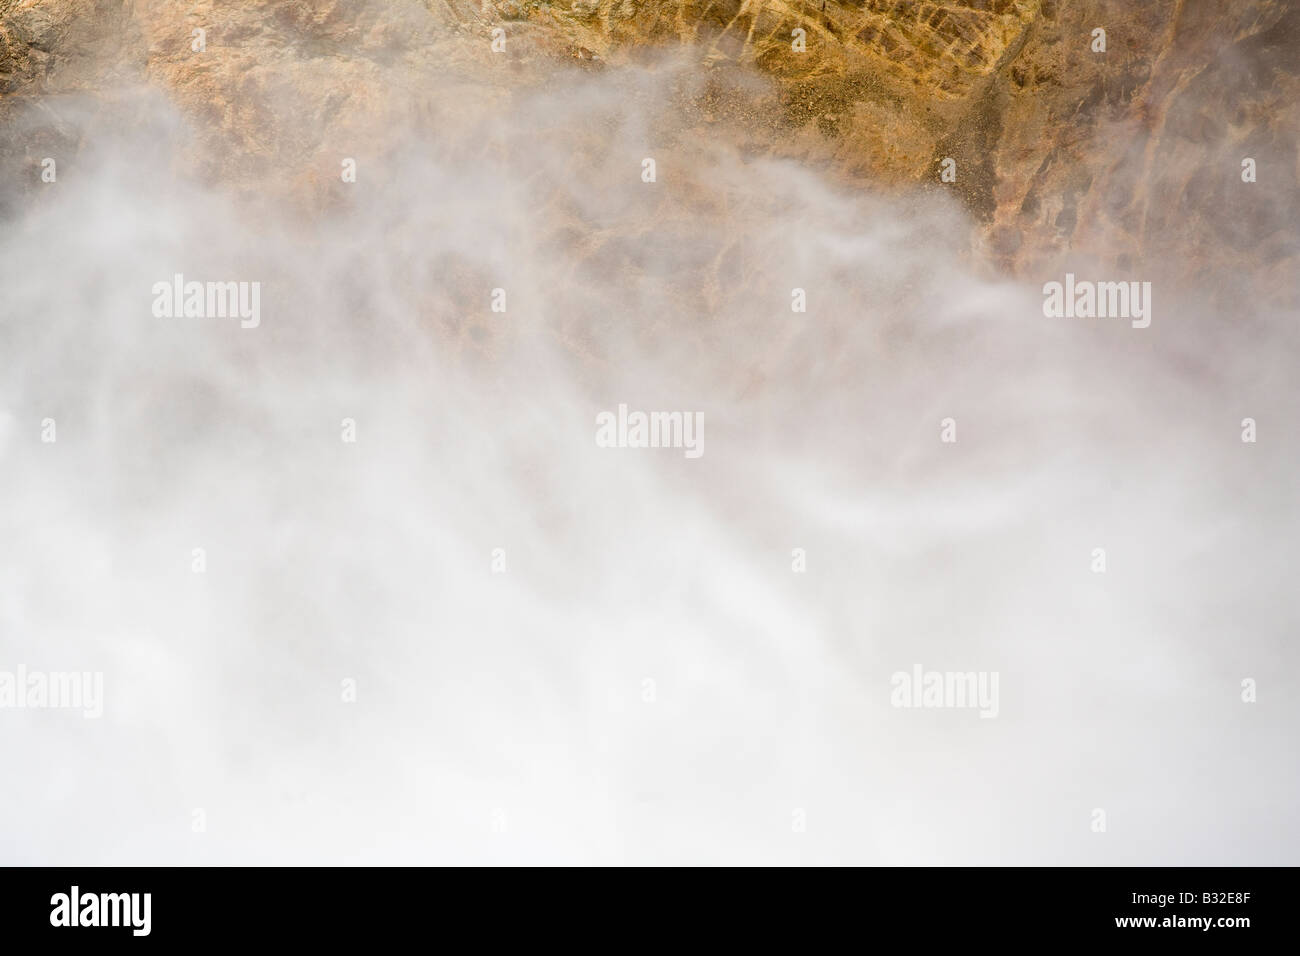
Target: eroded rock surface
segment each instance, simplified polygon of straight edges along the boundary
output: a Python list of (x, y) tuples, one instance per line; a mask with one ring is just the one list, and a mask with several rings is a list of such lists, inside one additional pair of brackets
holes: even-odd
[[(1129, 270), (1151, 257), (1187, 260), (1187, 274), (1221, 273), (1229, 298), (1234, 274), (1267, 271), (1281, 302), (1294, 302), (1300, 165), (1300, 9), (1284, 0), (1240, 0), (1230, 3), (1021, 0), (964, 0), (958, 2), (795, 0), (579, 0), (572, 2), (435, 0), (362, 3), (257, 0), (236, 4), (166, 0), (0, 0), (0, 122), (15, 122), (1, 147), (8, 175), (38, 179), (40, 159), (57, 146), (75, 146), (75, 124), (60, 122), (59, 104), (74, 99), (111, 100), (127, 88), (149, 87), (179, 106), (200, 132), (188, 159), (201, 174), (254, 196), (268, 188), (285, 189), (307, 204), (329, 205), (339, 155), (380, 154), (396, 129), (458, 126), (564, 71), (600, 70), (681, 50), (719, 77), (682, 100), (680, 116), (686, 132), (733, 138), (743, 150), (794, 157), (868, 189), (952, 189), (979, 223), (977, 241), (991, 262), (1012, 273), (1032, 274), (1055, 268), (1070, 253)], [(1256, 160), (1259, 183), (1241, 183), (1243, 159)], [(941, 163), (955, 160), (956, 182), (940, 183)], [(733, 67), (752, 69), (769, 82), (746, 83)], [(1093, 50), (1096, 28), (1106, 30), (1106, 52)], [(491, 50), (495, 29), (504, 30), (505, 52)]]

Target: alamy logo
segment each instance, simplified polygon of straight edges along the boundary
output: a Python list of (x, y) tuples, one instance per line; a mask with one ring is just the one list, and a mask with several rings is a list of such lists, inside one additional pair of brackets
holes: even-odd
[(596, 417), (597, 429), (595, 439), (597, 446), (603, 448), (683, 448), (686, 458), (699, 458), (703, 453), (703, 412), (629, 412), (627, 404), (619, 404), (617, 413), (602, 410)]
[(1074, 273), (1066, 273), (1064, 284), (1053, 281), (1043, 285), (1044, 298), (1043, 312), (1046, 317), (1117, 318), (1129, 318), (1133, 328), (1147, 328), (1151, 323), (1152, 291), (1150, 282), (1106, 282), (1076, 281)]
[(69, 893), (58, 893), (51, 897), (50, 924), (55, 927), (131, 927), (135, 936), (149, 936), (151, 929), (151, 893), (81, 894), (78, 886), (74, 885)]
[(177, 273), (171, 281), (162, 280), (153, 284), (152, 291), (154, 298), (152, 309), (153, 316), (163, 318), (239, 318), (243, 329), (257, 328), (260, 324), (260, 282), (235, 281), (213, 282), (185, 281), (183, 274)]
[(998, 691), (999, 672), (952, 672), (924, 671), (921, 664), (915, 664), (911, 672), (895, 672), (891, 677), (891, 705), (898, 708), (980, 708), (980, 718), (994, 718), (999, 714)]
[(20, 664), (16, 672), (0, 671), (0, 709), (82, 709), (84, 718), (97, 719), (103, 715), (103, 672), (54, 672), (30, 671)]

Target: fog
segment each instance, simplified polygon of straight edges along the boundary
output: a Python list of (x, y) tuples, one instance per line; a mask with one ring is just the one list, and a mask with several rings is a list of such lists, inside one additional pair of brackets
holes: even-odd
[[(1163, 282), (1160, 262), (1123, 277), (1083, 260), (1046, 276), (1000, 276), (983, 260), (966, 212), (939, 189), (887, 195), (686, 127), (679, 104), (707, 82), (695, 67), (666, 63), (569, 77), (454, 124), (394, 130), (390, 142), (357, 151), (357, 182), (333, 182), (317, 209), (273, 189), (251, 198), (186, 172), (193, 130), (159, 97), (125, 92), (107, 106), (63, 98), (19, 122), (74, 129), (81, 146), (51, 184), (9, 190), (0, 251), (0, 669), (103, 672), (103, 717), (58, 708), (0, 710), (0, 860), (18, 864), (439, 863), (1277, 864), (1297, 862), (1295, 608), (1296, 317), (1243, 303), (1238, 315), (1204, 314), (1200, 289)], [(1042, 286), (1070, 269), (1084, 278), (1152, 280), (1150, 328), (1119, 319), (1044, 317)], [(893, 707), (890, 675), (915, 668), (998, 673), (998, 712)], [(179, 273), (194, 281), (260, 282), (260, 320), (154, 316), (152, 286)], [(596, 418), (618, 408), (702, 413), (704, 450), (598, 447)]]

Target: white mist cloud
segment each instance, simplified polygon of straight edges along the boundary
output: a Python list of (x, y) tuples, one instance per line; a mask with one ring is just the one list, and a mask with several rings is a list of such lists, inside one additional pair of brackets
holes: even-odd
[[(62, 118), (84, 130), (79, 161), (0, 235), (0, 666), (105, 672), (102, 720), (49, 711), (0, 711), (0, 851), (8, 862), (49, 864), (289, 862), (766, 863), (1282, 863), (1296, 860), (1293, 648), (1294, 393), (1284, 378), (1257, 374), (1295, 361), (1294, 316), (1250, 315), (1235, 325), (1195, 312), (1195, 292), (1157, 287), (1152, 328), (1042, 317), (1041, 282), (991, 279), (965, 249), (970, 228), (959, 209), (932, 198), (880, 199), (787, 163), (743, 156), (722, 131), (694, 129), (676, 106), (707, 80), (666, 66), (563, 81), (453, 132), (397, 131), (384, 162), (364, 162), (341, 207), (311, 215), (269, 193), (251, 205), (170, 172), (184, 125), (156, 105)], [(703, 413), (707, 453), (596, 447), (594, 415), (617, 405)], [(890, 675), (913, 668), (1000, 673), (998, 715), (890, 707)], [(178, 272), (199, 281), (261, 282), (261, 322), (153, 317), (151, 285)], [(1238, 421), (1257, 417), (1260, 442), (1242, 444)], [(1244, 677), (1259, 680), (1259, 702), (1240, 702)], [(1089, 832), (1095, 807), (1107, 810), (1108, 833)], [(641, 182), (642, 158), (656, 158), (658, 182)], [(508, 312), (489, 311), (492, 289), (506, 289)], [(807, 313), (790, 312), (794, 287), (807, 290)], [(958, 441), (940, 442), (940, 420), (952, 417)], [(806, 549), (807, 573), (791, 572), (793, 548)], [(1106, 574), (1089, 570), (1096, 547), (1106, 549)], [(40, 441), (45, 417), (57, 421), (57, 442)], [(206, 573), (191, 572), (193, 548), (205, 549)]]

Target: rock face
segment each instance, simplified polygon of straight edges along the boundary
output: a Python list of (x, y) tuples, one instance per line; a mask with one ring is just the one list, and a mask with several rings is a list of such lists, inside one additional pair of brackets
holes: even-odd
[[(121, 87), (146, 85), (177, 104), (201, 132), (191, 159), (201, 174), (253, 194), (274, 184), (321, 203), (322, 181), (360, 141), (379, 149), (391, 131), (415, 124), (451, 124), (549, 80), (556, 70), (598, 70), (679, 49), (722, 78), (749, 67), (771, 79), (766, 85), (724, 80), (682, 103), (682, 122), (703, 136), (731, 135), (744, 149), (798, 158), (866, 189), (951, 189), (973, 213), (987, 258), (1012, 274), (1056, 270), (1070, 255), (1134, 270), (1150, 258), (1185, 261), (1187, 275), (1216, 273), (1227, 300), (1242, 270), (1265, 271), (1281, 303), (1294, 303), (1300, 168), (1300, 9), (1286, 0), (1132, 3), (1115, 0), (962, 0), (958, 2), (795, 0), (578, 0), (574, 2), (434, 0), (362, 3), (252, 0), (238, 4), (168, 0), (0, 0), (0, 122), (13, 122), (34, 101), (46, 107), (0, 146), (7, 171), (34, 177), (49, 147), (76, 135), (60, 126), (54, 105), (75, 95), (110, 100)], [(1253, 159), (1259, 182), (1242, 183), (1242, 163)], [(954, 182), (939, 179), (948, 158)]]

